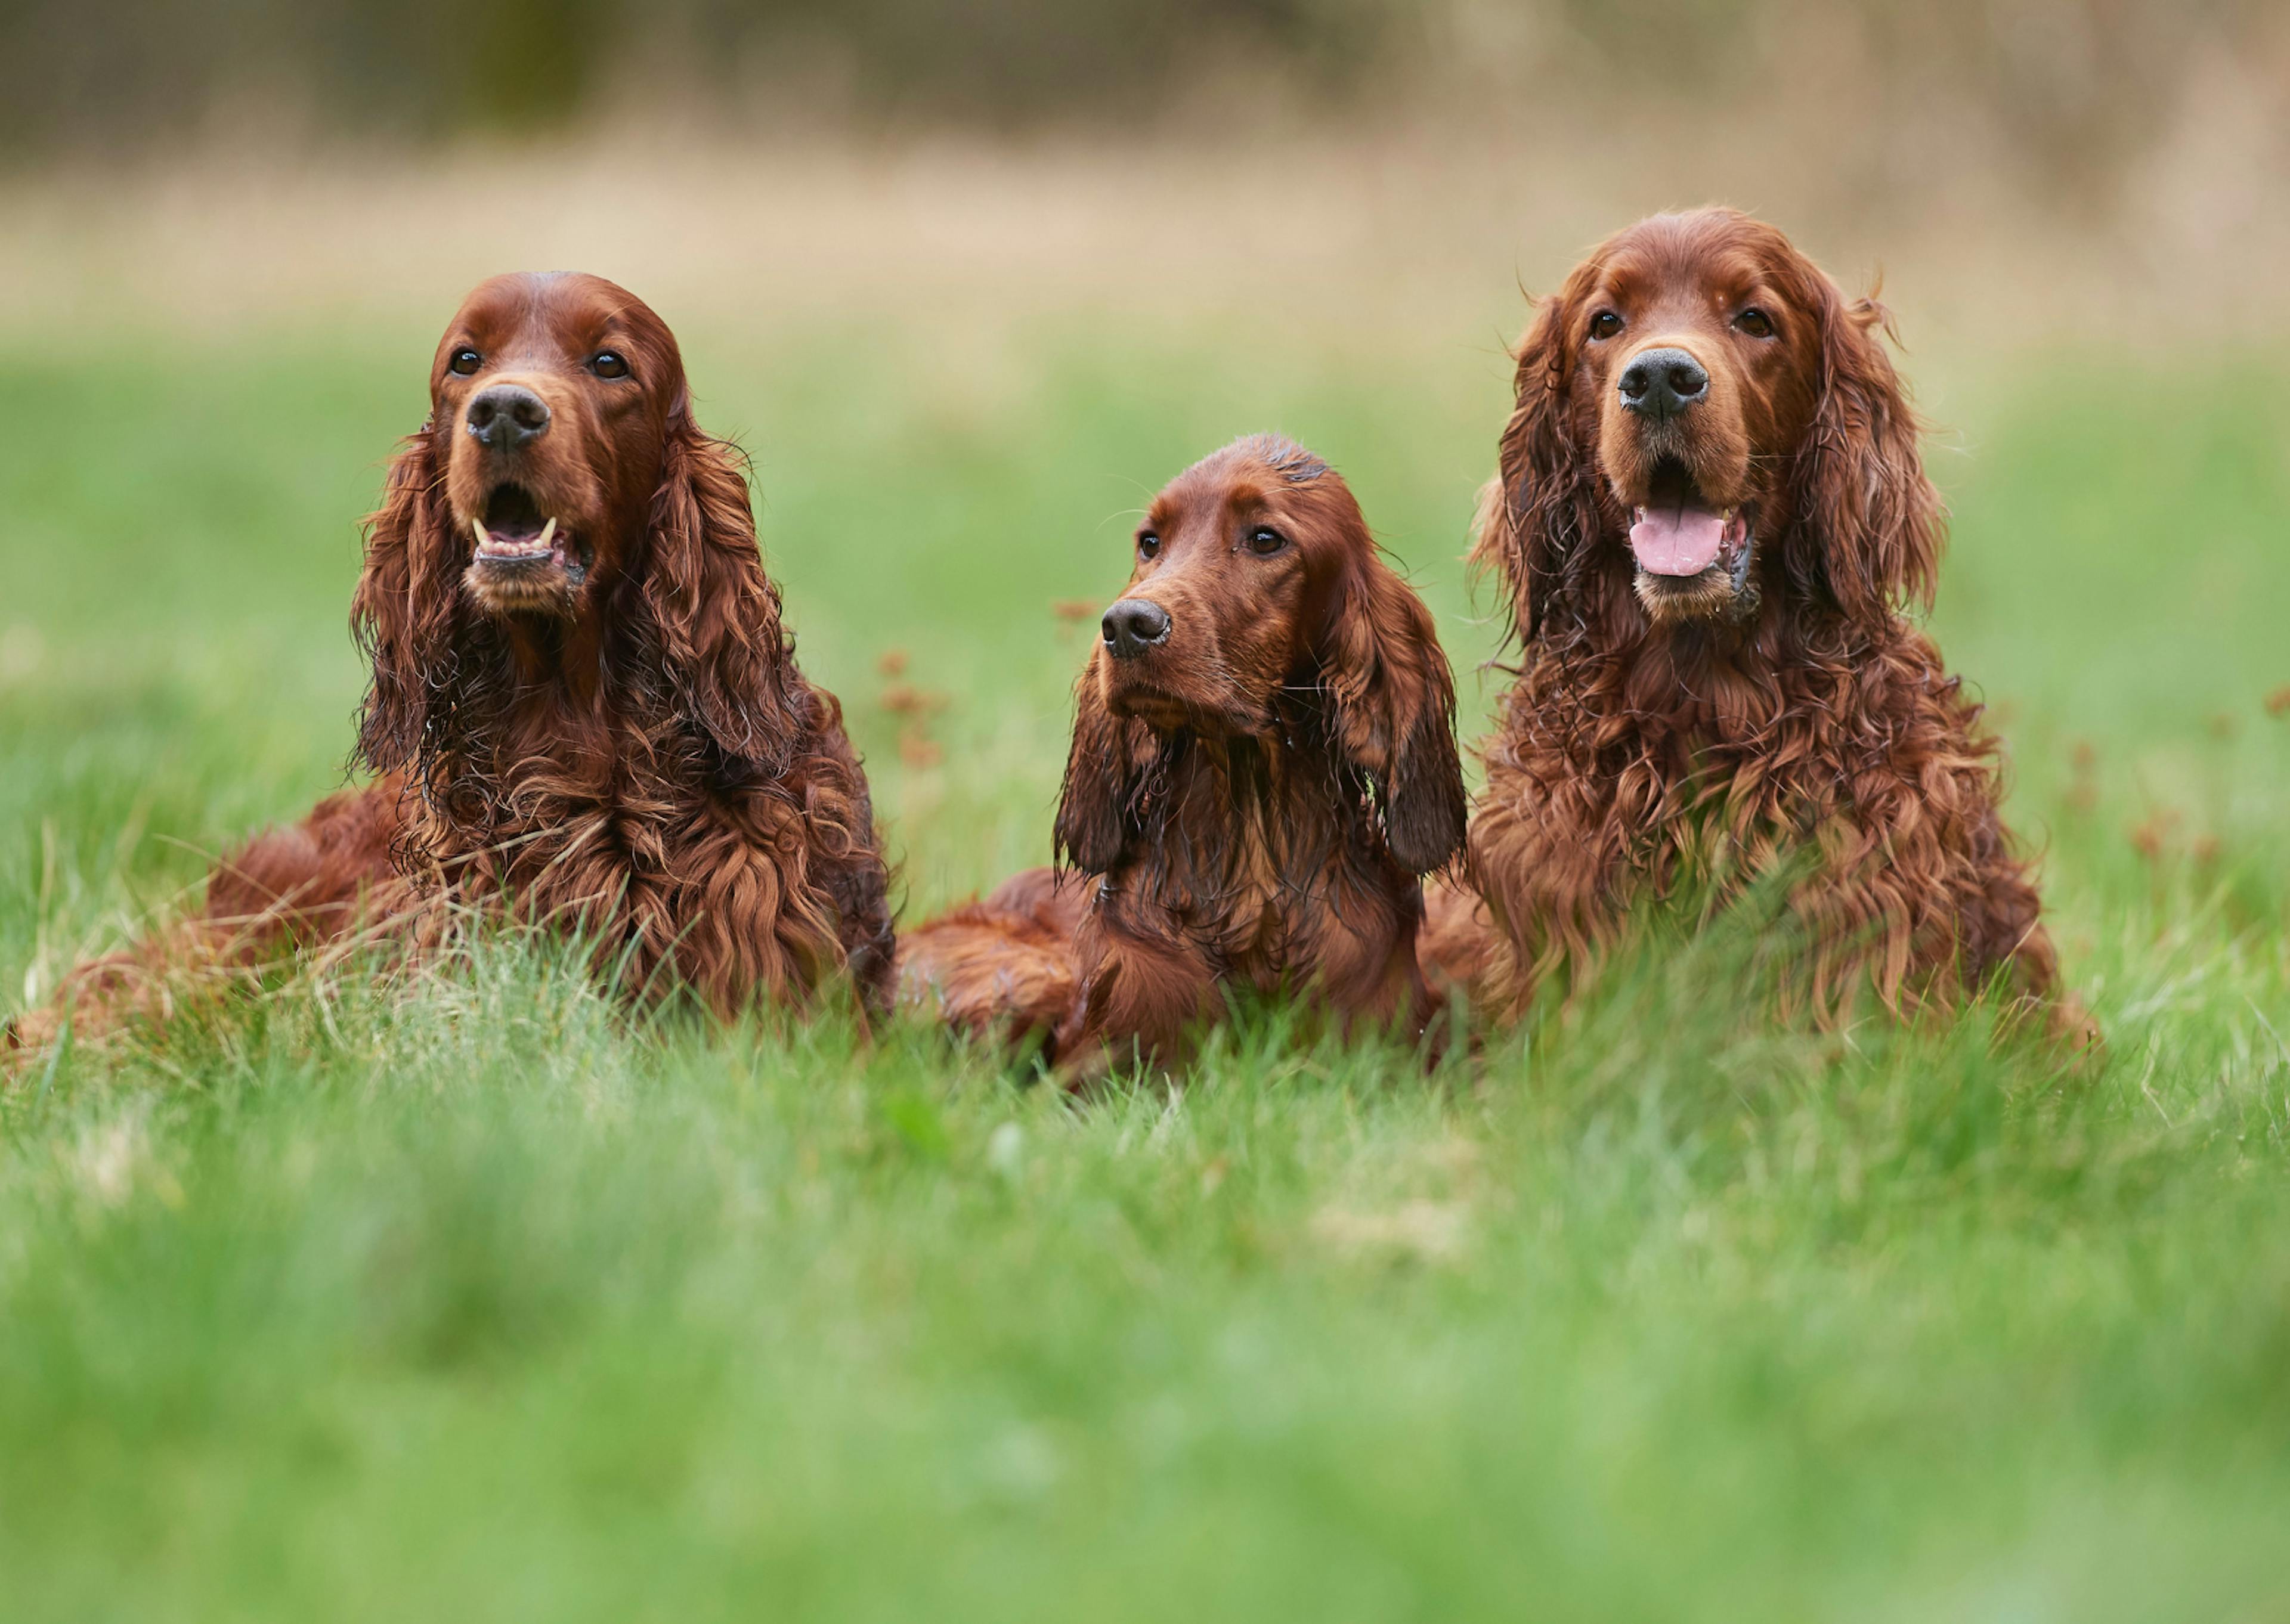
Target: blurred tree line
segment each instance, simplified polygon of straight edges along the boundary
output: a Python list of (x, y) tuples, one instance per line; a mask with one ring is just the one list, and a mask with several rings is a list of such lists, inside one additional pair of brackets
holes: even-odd
[(1621, 124), (1809, 92), (1878, 116), (1913, 117), (1919, 104), (1976, 111), (1989, 132), (2030, 164), (2064, 175), (2102, 168), (2154, 133), (2204, 52), (2290, 72), (2290, 6), (2278, 0), (5, 0), (0, 37), (11, 89), (0, 100), (0, 149), (16, 157), (138, 151), (235, 126), (361, 140), (433, 141), (475, 132), (543, 134), (587, 120), (669, 107), (682, 116), (755, 123), (831, 118), (863, 128), (982, 127), (998, 132), (1191, 124), (1221, 108), (1244, 117), (1253, 82), (1288, 114), (1335, 118), (1396, 110), (1557, 108)]

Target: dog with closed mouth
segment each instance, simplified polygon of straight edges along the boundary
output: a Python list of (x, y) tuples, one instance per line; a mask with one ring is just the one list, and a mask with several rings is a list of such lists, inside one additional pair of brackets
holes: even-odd
[(1346, 484), (1325, 462), (1291, 441), (1261, 435), (1237, 442), (1188, 469), (1157, 495), (1136, 534), (1130, 584), (1101, 617), (1101, 636), (1077, 684), (1075, 727), (1054, 829), (1061, 866), (1023, 872), (987, 898), (908, 932), (900, 945), (900, 997), (963, 1030), (1037, 1043), (1069, 1079), (1132, 1059), (1173, 1065), (1234, 998), (1287, 995), (1337, 1026), (1421, 1035), (1437, 1009), (1415, 959), (1423, 876), (1450, 863), (1464, 838), (1465, 796), (1453, 738), (1453, 684), (1428, 609), (1382, 557)]

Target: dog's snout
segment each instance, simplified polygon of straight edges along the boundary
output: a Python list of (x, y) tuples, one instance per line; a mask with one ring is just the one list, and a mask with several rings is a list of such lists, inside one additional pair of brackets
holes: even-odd
[(534, 391), (518, 385), (500, 384), (484, 389), (468, 403), (466, 418), (468, 434), (492, 451), (514, 451), (546, 432), (551, 420), (550, 408)]
[(1102, 638), (1108, 650), (1116, 659), (1133, 659), (1166, 640), (1172, 626), (1168, 612), (1149, 599), (1122, 598), (1107, 610), (1101, 620)]
[(1624, 409), (1661, 420), (1674, 417), (1706, 397), (1709, 382), (1709, 373), (1691, 354), (1679, 348), (1660, 348), (1641, 352), (1622, 372), (1617, 385)]

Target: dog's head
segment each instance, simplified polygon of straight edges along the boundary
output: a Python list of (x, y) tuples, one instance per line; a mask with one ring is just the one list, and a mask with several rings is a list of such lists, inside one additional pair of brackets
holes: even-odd
[(472, 544), (465, 581), (471, 597), (490, 613), (570, 615), (593, 576), (615, 574), (643, 529), (661, 474), (669, 425), (685, 408), (685, 381), (678, 348), (665, 324), (642, 302), (609, 282), (585, 274), (495, 276), (472, 291), (441, 339), (431, 369), (432, 423), (444, 435), (444, 492), (453, 523)]
[(1886, 613), (1896, 597), (1929, 595), (1940, 542), (1938, 499), (1920, 470), (1914, 418), (1881, 340), (1886, 314), (1870, 300), (1850, 300), (1776, 228), (1728, 209), (1647, 219), (1602, 244), (1541, 308), (1518, 355), (1516, 412), (1503, 438), (1499, 486), (1491, 492), (1479, 546), (1512, 580), (1521, 630), (1531, 636), (1554, 609), (1587, 617), (1586, 596), (1601, 581), (1623, 579), (1656, 627), (1750, 618), (1768, 596), (1856, 615)]
[(776, 593), (761, 567), (742, 460), (694, 424), (680, 349), (666, 324), (635, 295), (593, 275), (511, 274), (484, 281), (464, 300), (438, 343), (430, 369), (431, 417), (394, 460), (382, 508), (372, 516), (352, 622), (373, 664), (358, 754), (376, 772), (404, 765), (481, 669), (515, 648), (532, 671), (551, 668), (569, 648), (590, 662), (611, 655), (639, 679), (637, 689), (687, 713), (731, 756), (774, 759), (802, 724)]
[(1325, 462), (1292, 441), (1260, 435), (1238, 441), (1182, 473), (1157, 495), (1134, 538), (1134, 564), (1128, 587), (1101, 617), (1101, 641), (1079, 684), (1075, 744), (1058, 824), (1061, 844), (1081, 867), (1102, 871), (1114, 864), (1124, 844), (1124, 805), (1130, 792), (1129, 724), (1165, 738), (1184, 730), (1210, 740), (1245, 738), (1283, 746), (1287, 719), (1301, 708), (1325, 708), (1338, 749), (1376, 786), (1391, 852), (1418, 873), (1439, 866), (1461, 843), (1464, 802), (1453, 737), (1453, 684), (1428, 610), (1384, 561), (1347, 485)]

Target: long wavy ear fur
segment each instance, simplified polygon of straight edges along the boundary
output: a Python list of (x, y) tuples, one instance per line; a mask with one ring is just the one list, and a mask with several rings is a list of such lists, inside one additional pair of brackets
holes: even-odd
[(1511, 588), (1513, 628), (1522, 640), (1533, 640), (1549, 622), (1564, 595), (1567, 572), (1598, 532), (1595, 452), (1579, 442), (1571, 419), (1574, 331), (1590, 268), (1586, 266), (1557, 293), (1542, 300), (1517, 353), (1515, 409), (1500, 439), (1498, 475), (1482, 496), (1472, 564), (1500, 567)]
[(1076, 713), (1069, 758), (1053, 830), (1060, 863), (1087, 873), (1102, 875), (1116, 868), (1129, 843), (1133, 776), (1125, 727), (1108, 711), (1102, 698), (1097, 661), (1102, 654), (1093, 654), (1076, 686)]
[(686, 413), (679, 412), (669, 432), (661, 481), (653, 500), (642, 593), (681, 706), (726, 755), (782, 772), (805, 725), (807, 714), (783, 625), (779, 592), (764, 572), (742, 460), (734, 448), (700, 431)]
[(371, 680), (363, 705), (354, 760), (378, 774), (404, 767), (418, 756), (433, 695), (450, 669), (453, 622), (463, 563), (440, 487), (441, 471), (435, 433), (427, 426), (404, 442), (388, 471), (382, 506), (366, 519), (364, 559), (351, 612), (352, 634), (371, 664)]
[(1383, 814), (1385, 842), (1393, 857), (1412, 873), (1424, 874), (1444, 866), (1463, 845), (1467, 817), (1466, 797), (1455, 740), (1453, 683), (1427, 605), (1370, 548), (1339, 604), (1325, 644), (1323, 677), (1334, 696), (1339, 740), (1347, 757), (1369, 778)]
[(1794, 572), (1817, 573), (1845, 615), (1865, 623), (1884, 619), (1901, 603), (1930, 607), (1944, 534), (1943, 502), (1923, 472), (1918, 443), (1919, 427), (1885, 344), (1891, 332), (1889, 313), (1872, 298), (1847, 300), (1825, 276), (1814, 272), (1821, 326), (1821, 391), (1811, 434), (1796, 471), (1798, 521), (1790, 563)]

